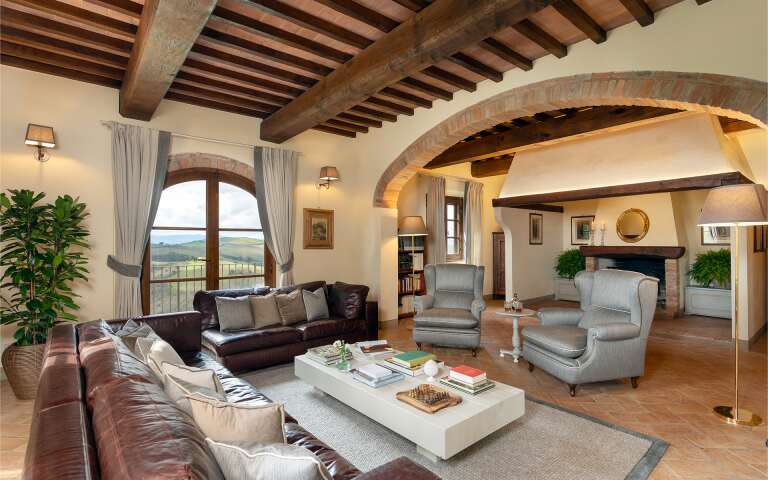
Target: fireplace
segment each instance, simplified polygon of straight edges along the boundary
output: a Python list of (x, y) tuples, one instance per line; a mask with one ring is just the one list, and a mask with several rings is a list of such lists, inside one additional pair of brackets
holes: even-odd
[(665, 259), (656, 257), (648, 257), (639, 255), (622, 258), (598, 258), (598, 269), (616, 269), (637, 272), (659, 279), (657, 300), (658, 306), (662, 309), (666, 307), (666, 282)]

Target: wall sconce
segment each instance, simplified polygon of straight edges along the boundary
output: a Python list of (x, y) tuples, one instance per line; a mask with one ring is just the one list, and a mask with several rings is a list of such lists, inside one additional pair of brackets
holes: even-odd
[(40, 162), (47, 162), (50, 158), (50, 154), (44, 149), (48, 148), (52, 148), (56, 146), (54, 132), (52, 127), (33, 124), (28, 124), (25, 141), (26, 146), (27, 145), (36, 147), (36, 152), (33, 154), (34, 158)]
[(319, 181), (317, 185), (318, 189), (322, 188), (329, 189), (332, 181), (339, 181), (339, 175), (336, 167), (330, 166), (323, 166), (320, 171)]

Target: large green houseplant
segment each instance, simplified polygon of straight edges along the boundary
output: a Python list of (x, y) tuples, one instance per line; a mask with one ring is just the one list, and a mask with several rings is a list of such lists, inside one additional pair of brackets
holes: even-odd
[(720, 249), (706, 252), (697, 255), (695, 261), (691, 266), (688, 275), (696, 284), (706, 287), (722, 288), (726, 289), (729, 288), (731, 279), (731, 254), (729, 249)]
[(2, 352), (2, 365), (17, 398), (34, 398), (42, 360), (43, 349), (50, 328), (61, 321), (76, 321), (77, 317), (72, 312), (79, 309), (74, 299), (78, 296), (72, 289), (72, 282), (85, 278), (87, 273), (85, 251), (88, 247), (86, 239), (89, 233), (84, 224), (87, 214), (85, 204), (67, 195), (57, 197), (53, 203), (44, 203), (45, 194), (26, 190), (11, 190), (0, 194), (0, 263), (1, 275), (0, 316), (2, 325), (15, 325), (14, 342)]
[(584, 257), (581, 253), (579, 249), (570, 249), (564, 251), (558, 255), (555, 266), (555, 270), (558, 276), (569, 279), (573, 279), (577, 273), (586, 269), (586, 262)]

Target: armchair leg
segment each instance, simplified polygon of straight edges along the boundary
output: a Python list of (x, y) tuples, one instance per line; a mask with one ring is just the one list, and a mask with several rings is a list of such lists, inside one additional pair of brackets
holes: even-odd
[(529, 372), (533, 372), (535, 367), (535, 365), (529, 361), (528, 364), (528, 368)]
[(569, 394), (571, 397), (575, 397), (576, 393), (576, 389), (577, 385), (573, 384), (568, 384), (569, 390)]
[(422, 348), (422, 343), (420, 342), (416, 342), (417, 348), (419, 350), (423, 349)]
[(472, 355), (473, 357), (477, 357), (477, 348), (473, 348), (472, 351)]
[(636, 389), (638, 386), (638, 381), (639, 377), (635, 376), (636, 377), (630, 377), (631, 384), (633, 389)]

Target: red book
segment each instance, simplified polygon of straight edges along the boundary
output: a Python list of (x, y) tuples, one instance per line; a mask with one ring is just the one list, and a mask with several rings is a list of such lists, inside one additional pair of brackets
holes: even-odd
[(463, 365), (451, 368), (449, 375), (450, 377), (465, 383), (472, 384), (478, 383), (486, 380), (486, 372), (475, 368)]

